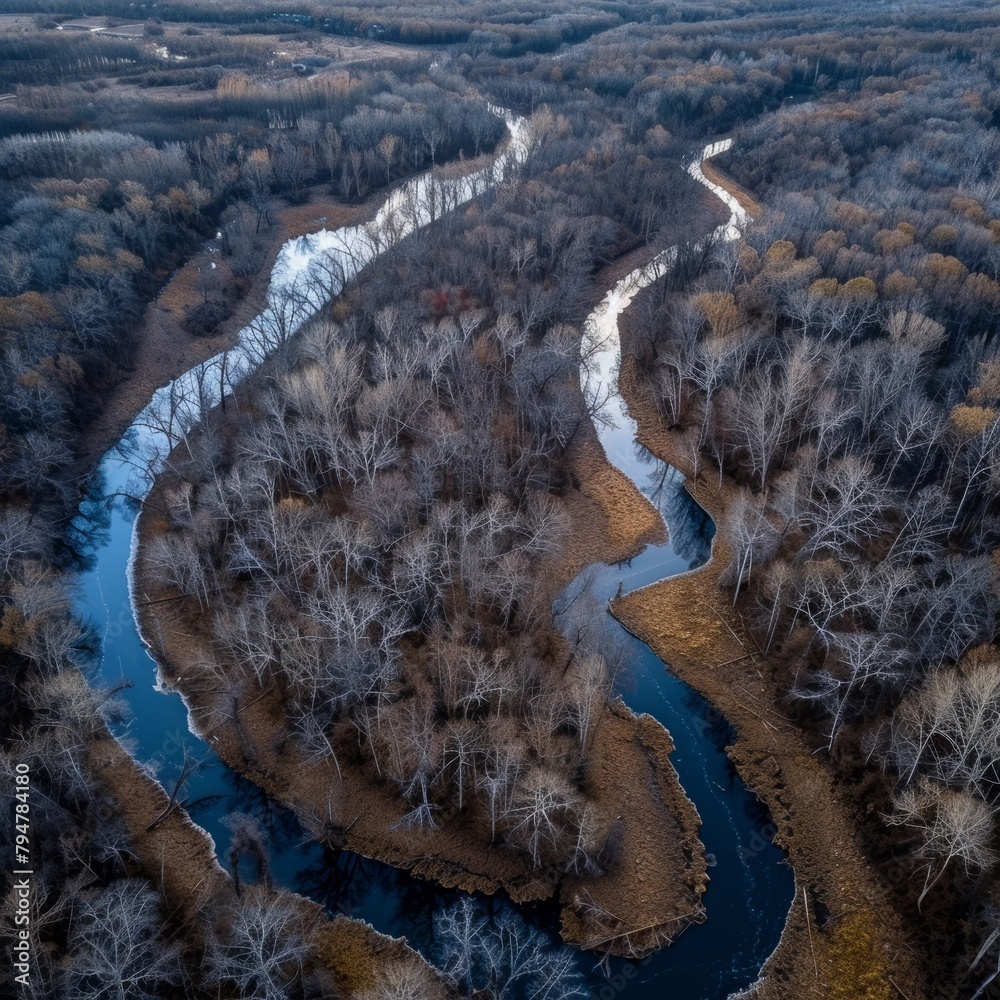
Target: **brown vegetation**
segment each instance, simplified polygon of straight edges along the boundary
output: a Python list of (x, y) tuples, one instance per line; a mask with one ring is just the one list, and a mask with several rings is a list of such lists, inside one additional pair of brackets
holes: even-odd
[[(986, 764), (996, 713), (992, 682), (996, 654), (990, 645), (996, 637), (997, 595), (993, 542), (997, 429), (991, 336), (995, 295), (988, 212), (995, 172), (978, 159), (984, 108), (978, 99), (955, 101), (954, 112), (967, 138), (945, 150), (922, 128), (928, 105), (942, 111), (955, 99), (928, 76), (891, 95), (867, 86), (855, 100), (820, 104), (819, 114), (787, 108), (737, 138), (736, 175), (769, 196), (762, 216), (697, 279), (660, 307), (650, 298), (633, 323), (632, 393), (646, 416), (645, 432), (685, 471), (719, 526), (710, 584), (702, 583), (706, 611), (740, 635), (744, 651), (716, 652), (711, 630), (686, 639), (717, 668), (710, 681), (673, 623), (659, 637), (667, 659), (704, 689), (746, 736), (759, 718), (752, 748), (795, 742), (820, 784), (803, 773), (782, 777), (772, 805), (781, 835), (795, 833), (819, 815), (812, 858), (796, 866), (799, 887), (833, 913), (855, 913), (862, 927), (884, 929), (894, 951), (920, 941), (923, 961), (910, 965), (916, 984), (953, 992), (991, 979), (980, 963), (998, 938), (956, 919), (971, 907), (991, 921), (996, 850), (994, 777)], [(823, 852), (826, 845), (851, 838), (854, 902), (830, 905), (842, 886), (808, 882)], [(619, 605), (624, 616), (694, 599), (683, 579), (631, 596)], [(937, 158), (936, 174), (949, 181), (933, 185), (917, 167), (917, 156)], [(835, 995), (854, 975), (831, 967), (823, 976)], [(892, 157), (870, 155), (882, 127), (891, 135)], [(855, 158), (851, 175), (837, 173), (840, 148)], [(879, 204), (861, 204), (861, 190), (889, 191)], [(647, 619), (630, 621), (643, 637), (656, 632)], [(832, 138), (827, 113), (849, 123)], [(847, 943), (842, 933), (838, 961), (860, 950)], [(891, 182), (883, 171), (894, 156), (901, 168)], [(773, 787), (766, 767), (755, 788)]]
[[(996, 158), (997, 12), (973, 3), (912, 7), (904, 24), (876, 10), (758, 4), (751, 14), (728, 0), (666, 12), (660, 4), (464, 7), (381, 1), (331, 12), (278, 1), (271, 16), (231, 2), (164, 8), (141, 27), (146, 39), (56, 30), (53, 16), (3, 15), (0, 33), (0, 562), (0, 645), (6, 664), (4, 766), (27, 753), (49, 804), (40, 811), (39, 876), (49, 917), (40, 926), (39, 989), (57, 995), (125, 975), (102, 964), (101, 934), (122, 935), (151, 992), (198, 988), (207, 973), (242, 991), (241, 950), (223, 932), (280, 928), (293, 980), (305, 971), (299, 904), (264, 907), (260, 888), (215, 925), (213, 962), (202, 966), (171, 945), (173, 909), (157, 887), (157, 837), (170, 834), (162, 868), (182, 881), (180, 851), (199, 850), (178, 815), (146, 832), (128, 818), (157, 804), (103, 735), (102, 695), (88, 691), (77, 668), (88, 640), (72, 622), (62, 572), (82, 563), (77, 513), (90, 460), (166, 373), (224, 341), (264, 281), (281, 205), (331, 193), (351, 204), (433, 162), (476, 157), (503, 133), (481, 94), (524, 112), (548, 103), (546, 134), (521, 183), (508, 185), (373, 268), (335, 308), (368, 352), (386, 336), (373, 317), (400, 302), (460, 328), (475, 309), (514, 319), (500, 338), (474, 337), (469, 371), (498, 369), (515, 397), (493, 436), (521, 446), (515, 431), (545, 432), (531, 471), (574, 530), (558, 551), (524, 562), (509, 534), (438, 602), (387, 661), (413, 689), (392, 691), (392, 703), (436, 708), (446, 643), (429, 624), (474, 622), (484, 647), (515, 624), (548, 646), (500, 639), (540, 695), (518, 721), (518, 737), (560, 777), (518, 801), (520, 817), (558, 814), (565, 823), (502, 830), (527, 894), (561, 881), (570, 936), (608, 937), (649, 920), (669, 936), (685, 918), (675, 888), (697, 901), (704, 873), (680, 846), (695, 824), (668, 768), (668, 737), (590, 698), (600, 672), (575, 654), (538, 614), (564, 577), (593, 557), (592, 544), (625, 554), (655, 527), (651, 514), (597, 456), (589, 426), (568, 395), (562, 328), (578, 325), (595, 265), (657, 244), (695, 201), (676, 161), (709, 132), (737, 130), (728, 173), (766, 206), (759, 221), (716, 269), (696, 254), (645, 301), (632, 398), (645, 407), (645, 433), (683, 468), (719, 518), (720, 538), (711, 568), (619, 606), (681, 606), (687, 628), (635, 621), (738, 725), (740, 767), (769, 802), (797, 865), (800, 894), (762, 993), (917, 997), (923, 975), (949, 997), (986, 983), (996, 959), (996, 676), (998, 383), (991, 339), (1000, 310)], [(381, 790), (422, 822), (457, 800), (459, 821), (484, 834), (490, 795), (504, 791), (473, 753), (474, 805), (467, 801), (469, 719), (504, 714), (460, 689), (433, 726), (438, 782), (422, 802), (411, 783)], [(324, 515), (386, 530), (409, 501), (401, 474), (415, 441), (370, 479), (356, 469), (382, 462), (355, 433), (380, 403), (369, 398), (339, 440), (356, 475), (350, 488), (321, 490)], [(228, 757), (273, 783), (296, 694), (286, 690), (204, 708)], [(324, 945), (345, 989), (403, 992), (404, 971), (373, 984), (365, 930), (343, 924)], [(649, 857), (645, 883), (580, 873), (610, 841), (582, 820), (627, 815), (621, 856)], [(182, 626), (205, 625), (220, 567), (202, 576), (191, 551), (173, 567), (192, 588)], [(225, 260), (214, 288), (184, 269), (153, 305), (171, 271), (220, 227)], [(674, 837), (657, 843), (655, 815), (625, 804), (624, 772), (673, 803)], [(468, 516), (538, 510), (506, 485), (465, 502)], [(276, 511), (296, 528), (313, 498), (285, 482)], [(134, 11), (110, 0), (97, 10), (70, 3), (56, 18), (102, 13), (127, 26)], [(443, 441), (469, 420), (452, 401), (426, 438)], [(258, 576), (254, 538), (220, 575)], [(284, 212), (295, 231), (332, 211), (319, 202)], [(104, 808), (95, 765), (132, 791)], [(648, 893), (648, 872), (686, 865), (678, 882)], [(515, 372), (521, 334), (538, 366)], [(333, 807), (325, 794), (308, 804), (323, 827)], [(211, 493), (211, 477), (215, 459), (204, 462), (194, 493)], [(538, 706), (554, 697), (548, 733)], [(384, 639), (382, 612), (365, 641)], [(385, 551), (363, 557), (393, 570)], [(504, 573), (477, 572), (495, 556)]]

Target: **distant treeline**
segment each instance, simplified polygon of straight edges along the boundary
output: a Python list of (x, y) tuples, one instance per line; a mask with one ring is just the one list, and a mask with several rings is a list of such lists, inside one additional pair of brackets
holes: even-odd
[[(779, 3), (750, 4), (731, 0), (705, 4), (665, 2), (626, 3), (595, 0), (569, 4), (532, 3), (472, 4), (401, 4), (393, 0), (330, 9), (323, 5), (277, 0), (263, 8), (249, 9), (237, 4), (165, 3), (149, 9), (158, 21), (204, 23), (268, 34), (315, 30), (339, 35), (418, 45), (488, 45), (495, 54), (507, 56), (554, 51), (565, 43), (574, 44), (621, 24), (710, 25), (714, 41), (724, 43), (733, 30), (772, 40), (781, 33), (813, 28), (824, 29), (828, 23), (828, 5)], [(996, 22), (991, 13), (972, 3), (957, 3), (944, 10), (939, 5), (907, 5), (906, 24), (922, 31), (976, 30)], [(100, 15), (134, 21), (138, 15), (135, 6), (122, 0), (104, 0), (100, 3), (6, 0), (0, 6), (1, 13), (35, 14), (41, 11), (61, 20)], [(870, 28), (892, 28), (898, 21), (892, 12), (859, 8), (842, 11), (847, 22), (863, 22)]]

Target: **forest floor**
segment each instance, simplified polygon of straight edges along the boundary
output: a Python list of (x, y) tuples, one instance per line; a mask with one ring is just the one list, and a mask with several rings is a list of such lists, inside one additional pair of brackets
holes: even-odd
[(796, 895), (779, 945), (762, 970), (761, 979), (742, 996), (749, 1000), (820, 997), (832, 1000), (888, 1000), (900, 996), (915, 1000), (923, 996), (919, 957), (912, 952), (901, 920), (889, 900), (887, 888), (867, 860), (857, 838), (853, 808), (837, 788), (831, 771), (785, 714), (775, 696), (774, 667), (760, 652), (718, 582), (731, 557), (725, 534), (726, 512), (738, 487), (711, 472), (696, 474), (686, 457), (691, 451), (678, 435), (665, 430), (651, 400), (641, 389), (629, 347), (627, 312), (620, 323), (623, 344), (621, 390), (639, 430), (639, 439), (651, 452), (684, 472), (690, 493), (712, 515), (717, 527), (710, 561), (701, 568), (660, 582), (613, 601), (612, 612), (627, 629), (647, 643), (676, 674), (705, 697), (736, 728), (737, 739), (728, 752), (742, 778), (770, 810), (780, 846), (788, 853), (795, 877)]

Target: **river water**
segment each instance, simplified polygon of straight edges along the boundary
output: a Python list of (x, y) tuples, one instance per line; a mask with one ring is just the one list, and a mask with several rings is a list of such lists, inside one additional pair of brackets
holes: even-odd
[[(564, 631), (585, 608), (598, 608), (599, 641), (624, 664), (619, 674), (623, 698), (636, 711), (649, 713), (669, 729), (676, 746), (672, 761), (704, 824), (701, 834), (711, 861), (706, 923), (687, 929), (674, 945), (636, 965), (614, 959), (606, 973), (596, 968), (592, 956), (577, 955), (586, 994), (608, 1000), (623, 991), (627, 997), (716, 1000), (751, 984), (779, 938), (793, 894), (792, 874), (781, 852), (770, 843), (771, 827), (765, 810), (736, 776), (724, 750), (730, 730), (699, 695), (670, 673), (648, 647), (624, 631), (605, 610), (608, 598), (696, 566), (707, 558), (714, 525), (684, 490), (679, 473), (635, 444), (635, 429), (615, 392), (608, 401), (608, 423), (599, 430), (608, 458), (648, 495), (668, 522), (670, 541), (647, 548), (627, 566), (592, 566), (568, 587), (554, 607)], [(92, 568), (82, 579), (82, 610), (103, 640), (103, 675), (109, 684), (126, 677), (133, 685), (123, 692), (132, 716), (116, 732), (169, 789), (187, 754), (203, 761), (185, 788), (192, 817), (213, 838), (220, 861), (228, 864), (227, 814), (237, 810), (261, 816), (271, 838), (271, 873), (280, 884), (309, 896), (331, 909), (365, 919), (383, 933), (406, 936), (414, 947), (433, 958), (433, 915), (459, 895), (347, 851), (330, 852), (302, 834), (294, 817), (220, 762), (209, 746), (190, 730), (183, 699), (159, 684), (156, 667), (137, 631), (128, 591), (135, 510), (119, 503), (112, 511)], [(197, 367), (160, 391), (134, 423), (127, 450), (112, 449), (101, 464), (106, 494), (143, 492), (144, 484), (127, 454), (162, 455), (211, 405), (370, 260), (416, 228), (481, 192), (529, 154), (527, 123), (506, 115), (513, 139), (491, 169), (458, 181), (433, 182), (425, 175), (396, 190), (372, 223), (288, 243), (275, 266), (271, 289), (295, 294), (275, 295), (260, 320), (243, 331), (237, 349)], [(587, 337), (599, 347), (587, 391), (615, 386), (618, 358), (617, 317), (636, 293), (670, 266), (673, 251), (666, 251), (614, 287), (588, 320)], [(556, 941), (556, 909), (549, 903), (520, 908), (528, 921)], [(734, 202), (722, 192), (734, 215), (719, 234), (730, 238), (740, 217)], [(507, 906), (503, 899), (482, 900), (486, 909)], [(695, 162), (690, 174), (711, 188)], [(705, 157), (726, 148), (720, 144), (705, 149)], [(167, 421), (167, 403), (180, 401)]]

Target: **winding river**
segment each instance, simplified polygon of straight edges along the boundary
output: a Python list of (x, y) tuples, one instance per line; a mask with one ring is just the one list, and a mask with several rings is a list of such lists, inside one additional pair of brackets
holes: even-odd
[[(647, 646), (631, 636), (606, 611), (599, 641), (625, 664), (621, 695), (634, 710), (651, 714), (668, 728), (676, 745), (672, 760), (704, 823), (701, 834), (711, 862), (706, 924), (690, 928), (670, 947), (636, 965), (613, 959), (607, 974), (594, 968), (592, 956), (578, 954), (578, 965), (590, 996), (608, 1000), (626, 989), (628, 997), (716, 1000), (751, 984), (778, 941), (793, 894), (792, 873), (772, 841), (768, 814), (736, 775), (723, 750), (731, 735), (727, 726), (700, 696), (669, 672)], [(133, 618), (129, 582), (135, 510), (117, 505), (82, 586), (83, 609), (104, 641), (103, 675), (110, 684), (127, 677), (133, 685), (124, 692), (133, 719), (117, 733), (169, 788), (187, 753), (203, 760), (186, 788), (192, 816), (213, 838), (219, 859), (228, 857), (229, 833), (223, 818), (234, 809), (263, 815), (272, 838), (272, 873), (278, 882), (340, 912), (365, 919), (385, 934), (406, 935), (413, 947), (432, 957), (432, 915), (458, 894), (346, 851), (331, 852), (302, 834), (294, 817), (226, 767), (191, 729), (183, 700), (161, 685)], [(288, 242), (274, 267), (268, 309), (241, 333), (237, 347), (193, 369), (156, 393), (120, 446), (109, 452), (102, 465), (105, 493), (145, 493), (135, 460), (165, 454), (210, 407), (372, 259), (418, 228), (488, 189), (528, 156), (531, 143), (527, 122), (494, 108), (506, 119), (512, 137), (490, 168), (460, 179), (443, 181), (425, 174), (396, 189), (371, 223)], [(708, 559), (714, 525), (683, 488), (679, 473), (635, 444), (635, 427), (614, 390), (600, 437), (610, 461), (633, 480), (663, 513), (671, 540), (646, 549), (626, 566), (591, 566), (568, 587), (554, 607), (564, 630), (585, 607), (696, 566)], [(586, 335), (598, 348), (587, 391), (615, 388), (619, 353), (617, 318), (636, 293), (670, 268), (676, 252), (671, 248), (618, 283), (587, 319)], [(697, 160), (688, 171), (722, 197), (733, 213), (717, 235), (732, 239), (744, 215), (732, 196), (705, 179)], [(555, 940), (555, 910), (549, 903), (521, 908), (527, 919)], [(718, 143), (704, 150), (703, 159), (721, 152), (728, 144)], [(508, 905), (497, 899), (482, 902), (487, 907)]]

